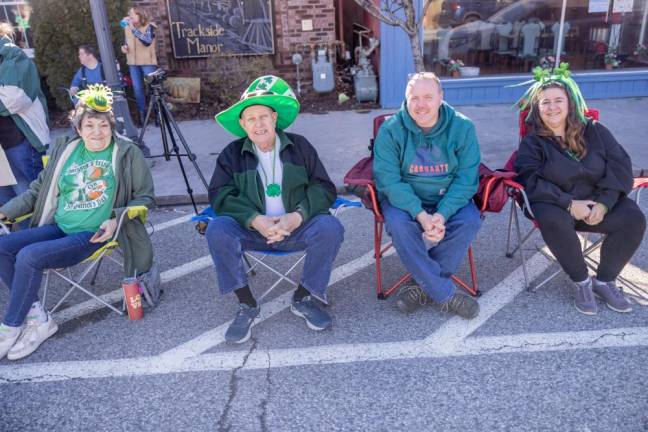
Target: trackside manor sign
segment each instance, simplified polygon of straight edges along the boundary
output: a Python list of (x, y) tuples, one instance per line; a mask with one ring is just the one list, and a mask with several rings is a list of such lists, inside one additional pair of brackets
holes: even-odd
[(211, 56), (274, 54), (274, 42), (271, 0), (167, 0), (167, 5), (170, 28), (170, 33), (174, 56), (178, 58), (206, 57)]

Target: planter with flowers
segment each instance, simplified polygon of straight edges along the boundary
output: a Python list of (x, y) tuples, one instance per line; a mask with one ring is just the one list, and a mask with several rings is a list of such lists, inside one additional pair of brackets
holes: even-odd
[(460, 75), (460, 68), (464, 67), (464, 63), (461, 60), (457, 59), (452, 59), (447, 63), (446, 67), (448, 71), (453, 78), (458, 78)]
[(604, 59), (605, 67), (607, 70), (611, 70), (618, 67), (620, 63), (620, 62), (617, 57), (616, 51), (612, 50), (610, 50), (605, 54)]
[(539, 61), (539, 65), (542, 69), (547, 70), (551, 70), (555, 67), (555, 63), (556, 63), (555, 57), (551, 56), (547, 56), (545, 57), (541, 57)]

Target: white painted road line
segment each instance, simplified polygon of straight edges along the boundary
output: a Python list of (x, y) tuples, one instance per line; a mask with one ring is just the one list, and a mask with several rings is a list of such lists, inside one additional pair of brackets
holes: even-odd
[[(510, 302), (524, 289), (522, 269), (518, 267), (504, 280), (485, 294), (480, 301), (481, 315), (474, 320), (450, 319), (426, 339), (384, 343), (339, 344), (252, 352), (245, 363), (244, 369), (264, 369), (270, 367), (288, 367), (378, 361), (498, 354), (648, 346), (648, 327), (639, 327), (575, 332), (535, 333), (500, 336), (467, 337)], [(54, 381), (78, 378), (84, 379), (225, 370), (241, 367), (249, 351), (241, 350), (208, 354), (200, 354), (222, 342), (226, 323), (178, 347), (156, 356), (131, 359), (25, 364), (0, 367), (0, 383)], [(371, 251), (361, 257), (334, 270), (331, 283), (338, 281), (373, 263), (373, 256)], [(535, 278), (551, 264), (540, 252), (528, 261), (530, 279)], [(263, 320), (283, 310), (288, 304), (290, 293), (286, 293), (266, 305)], [(178, 275), (192, 270), (190, 265), (185, 271), (177, 271)]]
[[(471, 320), (466, 320), (457, 316), (452, 317), (431, 335), (424, 340), (425, 344), (433, 345), (447, 352), (455, 351), (455, 346), (481, 326), (497, 312), (510, 302), (521, 292), (525, 289), (524, 273), (521, 265), (494, 288), (485, 293), (479, 300), (480, 312), (478, 316)], [(528, 279), (532, 281), (549, 267), (553, 263), (537, 251), (527, 262)]]
[[(161, 354), (163, 356), (178, 360), (196, 356), (224, 342), (224, 334), (231, 321), (229, 321), (217, 327), (204, 333), (188, 342)], [(336, 268), (332, 271), (329, 286), (330, 286), (354, 274), (369, 265), (374, 263), (374, 255), (373, 250), (366, 253), (360, 257)], [(265, 304), (262, 304), (261, 313), (255, 324), (257, 325), (287, 308), (290, 304), (290, 300), (293, 293), (290, 291)], [(393, 248), (389, 253), (393, 253)]]
[[(423, 340), (381, 343), (348, 344), (255, 351), (250, 354), (243, 368), (247, 370), (354, 363), (358, 362), (403, 360), (537, 352), (549, 352), (590, 349), (641, 347), (648, 346), (648, 326), (590, 331), (522, 334), (506, 336), (469, 338), (455, 346), (455, 350), (450, 352), (428, 344)], [(0, 367), (0, 384), (23, 382), (29, 383), (75, 379), (89, 379), (213, 371), (229, 371), (242, 365), (244, 357), (249, 354), (246, 349), (220, 353), (204, 354), (186, 359), (178, 359), (162, 356), (107, 360), (62, 362), (39, 364), (13, 365)]]
[(158, 224), (153, 226), (154, 232), (158, 232), (186, 222), (189, 222), (194, 215), (194, 213), (190, 213), (180, 217), (164, 222)]

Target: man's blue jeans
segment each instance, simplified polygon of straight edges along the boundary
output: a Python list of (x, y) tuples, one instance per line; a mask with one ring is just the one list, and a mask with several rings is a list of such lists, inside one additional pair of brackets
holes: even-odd
[(140, 121), (144, 121), (144, 116), (146, 113), (146, 96), (145, 91), (144, 76), (157, 70), (157, 66), (153, 65), (129, 65), (129, 69), (132, 81), (134, 95), (135, 95), (138, 111), (142, 117)]
[(44, 269), (68, 267), (78, 264), (106, 243), (89, 243), (90, 238), (95, 234), (91, 232), (83, 232), (66, 235), (55, 223), (39, 227), (22, 230), (0, 237), (0, 278), (10, 290), (10, 298), (3, 322), (7, 325), (16, 327), (22, 325), (32, 304), (37, 300)]
[(220, 293), (226, 294), (247, 285), (247, 276), (242, 257), (243, 251), (282, 251), (287, 252), (306, 250), (306, 256), (301, 281), (301, 285), (317, 298), (325, 302), (327, 301), (326, 292), (333, 264), (344, 237), (344, 228), (336, 217), (329, 215), (317, 215), (296, 230), (283, 241), (269, 245), (264, 237), (256, 231), (245, 229), (231, 217), (220, 216), (210, 221), (206, 233), (208, 244), (216, 269)]
[(17, 184), (10, 186), (4, 186), (0, 187), (0, 206), (6, 203), (16, 196), (21, 194), (27, 190), (31, 182), (36, 179), (43, 168), (42, 161), (42, 154), (34, 149), (26, 138), (21, 143), (4, 151), (17, 182)]
[[(451, 275), (455, 272), (465, 256), (481, 225), (481, 218), (478, 210), (472, 202), (462, 208), (446, 222), (446, 231), (444, 239), (428, 251), (425, 246), (422, 237), (423, 230), (419, 223), (406, 212), (391, 205), (385, 200), (380, 203), (385, 220), (387, 231), (391, 237), (394, 246), (404, 266), (413, 276), (415, 280), (432, 300), (438, 303), (443, 303), (449, 300), (454, 294), (455, 288), (450, 279)], [(429, 213), (434, 213), (434, 209), (426, 209)]]

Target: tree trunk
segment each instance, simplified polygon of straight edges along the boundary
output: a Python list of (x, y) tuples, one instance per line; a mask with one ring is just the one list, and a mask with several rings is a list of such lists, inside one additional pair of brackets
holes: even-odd
[(411, 34), (409, 34), (410, 41), (414, 63), (415, 71), (418, 72), (423, 72), (425, 69), (422, 52), (421, 43), (418, 31), (415, 31)]

